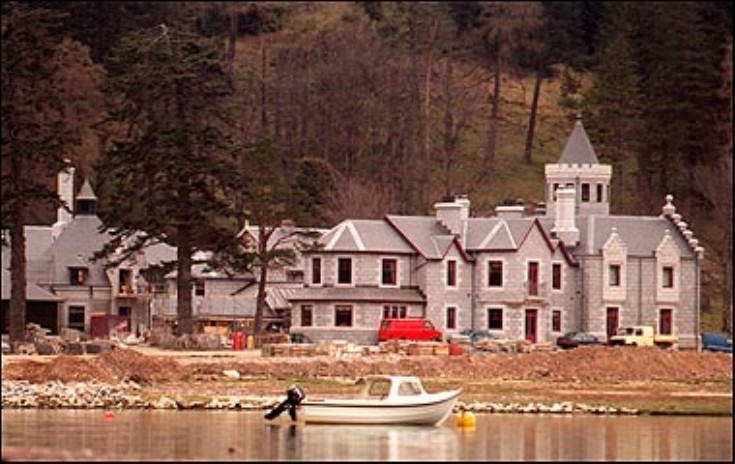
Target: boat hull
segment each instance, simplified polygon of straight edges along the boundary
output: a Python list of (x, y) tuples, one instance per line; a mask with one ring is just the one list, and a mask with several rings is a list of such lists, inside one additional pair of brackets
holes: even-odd
[(461, 392), (460, 390), (421, 395), (416, 398), (401, 400), (353, 399), (307, 400), (300, 404), (298, 414), (307, 423), (336, 424), (390, 424), (413, 425), (440, 425), (450, 414)]

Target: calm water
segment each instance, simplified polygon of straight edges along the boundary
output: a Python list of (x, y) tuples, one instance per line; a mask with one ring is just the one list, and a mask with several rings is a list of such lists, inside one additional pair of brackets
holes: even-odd
[(44, 410), (3, 410), (2, 415), (2, 446), (54, 448), (78, 451), (89, 449), (98, 455), (139, 460), (378, 460), (382, 461), (405, 460), (423, 461), (440, 460), (552, 460), (567, 461), (590, 460), (713, 460), (732, 461), (732, 417), (630, 417), (517, 415), (477, 415), (477, 427), (473, 431), (458, 429), (451, 418), (441, 427), (290, 425), (265, 424), (261, 412), (188, 411), (118, 411), (113, 419), (105, 418), (102, 411)]

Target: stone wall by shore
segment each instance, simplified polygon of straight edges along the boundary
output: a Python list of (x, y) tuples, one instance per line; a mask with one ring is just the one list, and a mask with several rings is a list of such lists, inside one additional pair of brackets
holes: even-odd
[[(273, 408), (281, 401), (283, 397), (229, 395), (203, 396), (199, 399), (187, 399), (162, 395), (151, 398), (143, 392), (143, 388), (134, 381), (125, 381), (114, 385), (95, 381), (66, 383), (55, 381), (43, 383), (31, 383), (27, 381), (16, 381), (2, 380), (2, 409), (103, 409), (108, 410), (131, 409), (183, 410), (192, 409), (229, 410), (267, 410)], [(468, 411), (479, 413), (541, 413), (564, 414), (638, 414), (637, 410), (633, 409), (586, 405), (582, 403), (565, 402), (548, 405), (539, 403), (522, 404), (518, 403), (471, 402), (466, 403), (460, 401), (455, 406), (455, 412)]]

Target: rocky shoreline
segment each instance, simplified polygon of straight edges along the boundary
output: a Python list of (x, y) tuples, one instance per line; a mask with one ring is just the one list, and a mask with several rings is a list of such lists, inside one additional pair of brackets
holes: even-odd
[[(146, 398), (140, 385), (133, 381), (127, 380), (114, 385), (96, 381), (64, 383), (59, 381), (52, 381), (36, 384), (21, 380), (16, 381), (2, 380), (2, 409), (99, 409), (110, 410), (133, 409), (176, 410), (204, 409), (209, 410), (268, 410), (277, 405), (283, 398), (272, 396), (215, 395), (195, 400), (165, 395)], [(454, 412), (469, 411), (476, 413), (525, 413), (635, 415), (640, 413), (635, 409), (588, 405), (583, 403), (563, 402), (548, 405), (540, 403), (503, 403), (474, 401), (467, 403), (459, 401), (455, 406)]]

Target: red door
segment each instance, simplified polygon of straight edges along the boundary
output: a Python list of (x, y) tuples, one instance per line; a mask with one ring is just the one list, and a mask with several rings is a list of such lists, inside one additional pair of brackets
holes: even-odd
[(659, 330), (659, 334), (664, 335), (673, 335), (673, 309), (660, 309)]
[(538, 295), (538, 268), (539, 264), (536, 262), (528, 262), (528, 284), (529, 282), (528, 291), (530, 296), (534, 296)]
[(537, 317), (538, 313), (536, 309), (526, 309), (525, 314), (525, 339), (532, 343), (537, 343)]
[(619, 315), (618, 308), (608, 307), (607, 310), (607, 321), (606, 330), (608, 339), (616, 334), (618, 330), (619, 326)]

